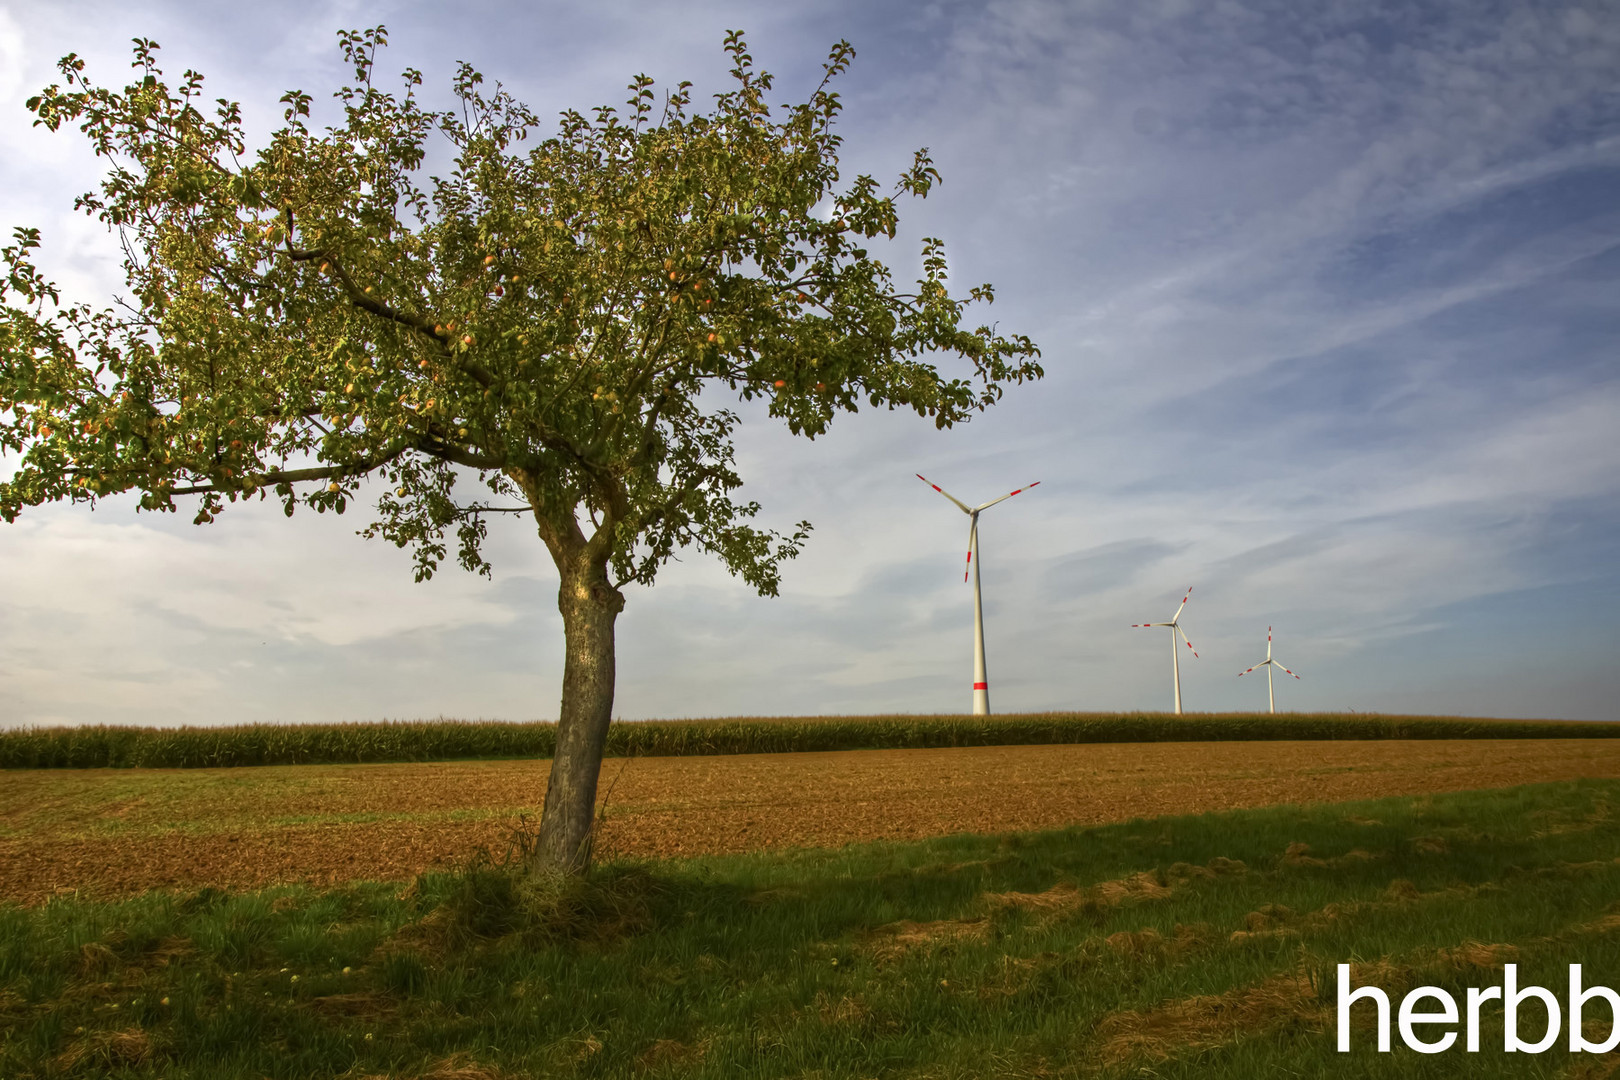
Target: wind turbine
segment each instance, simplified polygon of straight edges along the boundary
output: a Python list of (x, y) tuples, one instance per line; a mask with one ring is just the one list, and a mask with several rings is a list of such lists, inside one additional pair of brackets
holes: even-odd
[(1132, 624), (1133, 628), (1168, 627), (1171, 631), (1174, 690), (1174, 712), (1179, 716), (1182, 712), (1181, 691), (1179, 679), (1179, 653), (1177, 649), (1177, 637), (1186, 644), (1196, 659), (1198, 655), (1179, 625), (1179, 616), (1190, 598), (1191, 588), (1190, 586), (1171, 621), (1160, 623)]
[(1267, 646), (1267, 656), (1265, 660), (1239, 673), (1238, 677), (1248, 674), (1262, 667), (1267, 668), (1268, 684), (1268, 696), (1270, 703), (1270, 713), (1275, 713), (1275, 703), (1272, 668), (1278, 668), (1297, 679), (1301, 678), (1272, 658), (1272, 628), (1268, 625)]
[(973, 714), (986, 715), (990, 714), (982, 613), (982, 602), (979, 573), (977, 523), (979, 514), (990, 507), (1039, 484), (1039, 480), (1008, 494), (971, 508), (918, 473), (918, 478), (948, 499), (970, 517), (970, 533), (964, 582), (972, 575), (974, 606), (974, 658)]

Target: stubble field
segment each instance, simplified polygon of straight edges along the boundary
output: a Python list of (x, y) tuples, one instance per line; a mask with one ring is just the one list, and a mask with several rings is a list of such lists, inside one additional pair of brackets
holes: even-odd
[[(1304, 804), (1458, 791), (1581, 778), (1620, 778), (1620, 740), (1507, 740), (1102, 744), (624, 759), (608, 761), (601, 781), (607, 812), (600, 842), (609, 854), (660, 857), (722, 854), (969, 833), (1003, 833), (1282, 804)], [(155, 888), (254, 888), (283, 883), (335, 884), (355, 880), (402, 880), (461, 861), (483, 844), (498, 854), (519, 818), (541, 802), (549, 761), (536, 760), (175, 770), (8, 771), (0, 795), (0, 899), (31, 905), (63, 894), (111, 898)]]

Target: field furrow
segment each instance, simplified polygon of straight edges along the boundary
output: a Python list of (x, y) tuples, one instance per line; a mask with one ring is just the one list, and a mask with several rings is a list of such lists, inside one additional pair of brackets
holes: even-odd
[[(665, 857), (920, 838), (960, 832), (997, 833), (1288, 803), (1311, 803), (1465, 790), (1580, 778), (1620, 778), (1620, 740), (1508, 740), (1092, 744), (619, 759), (606, 763), (601, 786), (609, 801), (600, 844), (605, 853)], [(401, 880), (464, 858), (482, 844), (499, 853), (518, 818), (541, 804), (549, 761), (538, 760), (171, 770), (9, 771), (0, 787), (0, 898), (32, 904), (68, 892), (111, 897), (159, 887), (249, 888), (284, 882), (332, 883), (360, 879)]]

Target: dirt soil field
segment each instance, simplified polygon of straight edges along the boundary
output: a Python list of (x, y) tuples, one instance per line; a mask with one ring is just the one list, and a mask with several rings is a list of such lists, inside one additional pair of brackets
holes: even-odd
[[(601, 790), (611, 792), (601, 846), (611, 853), (664, 857), (920, 838), (958, 832), (997, 833), (1285, 803), (1310, 803), (1473, 789), (1587, 777), (1620, 778), (1620, 740), (1413, 741), (1106, 744), (622, 759), (605, 763)], [(44, 770), (0, 773), (0, 898), (29, 904), (67, 893), (111, 897), (157, 888), (249, 888), (284, 882), (324, 884), (361, 879), (399, 880), (461, 860), (483, 843), (499, 854), (516, 818), (541, 804), (548, 760), (182, 770)]]

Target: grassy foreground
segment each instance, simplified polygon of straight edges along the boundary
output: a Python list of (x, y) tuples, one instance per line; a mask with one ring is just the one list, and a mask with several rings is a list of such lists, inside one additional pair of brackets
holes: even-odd
[[(1453, 991), (1499, 983), (1502, 963), (1517, 962), (1521, 983), (1563, 988), (1571, 961), (1586, 964), (1587, 984), (1620, 985), (1620, 781), (1584, 781), (1442, 796), (1156, 819), (1102, 828), (604, 868), (583, 884), (532, 884), (488, 862), (398, 885), (147, 896), (112, 905), (60, 899), (37, 909), (0, 908), (0, 1076), (250, 1077), (385, 1076), (472, 1080), (536, 1076), (824, 1077), (1153, 1076), (1600, 1076), (1613, 1062), (1571, 1059), (1562, 1041), (1541, 1056), (1501, 1053), (1501, 1008), (1486, 1006), (1481, 1053), (1373, 1053), (1365, 1029), (1349, 1056), (1333, 1050), (1333, 965), (1354, 962), (1358, 978), (1392, 993), (1428, 983)], [(1522, 1036), (1539, 1035), (1541, 1014), (1531, 1005)]]
[[(708, 720), (615, 722), (608, 733), (607, 756), (662, 756), (1050, 744), (1273, 740), (1532, 738), (1620, 738), (1620, 723), (1361, 714), (1284, 714), (1046, 713), (980, 717), (962, 715), (712, 719)], [(36, 728), (0, 731), (0, 768), (199, 767), (437, 761), (458, 759), (551, 757), (555, 743), (555, 724), (442, 720), (340, 724), (263, 724), (208, 727), (150, 728), (111, 726)]]

